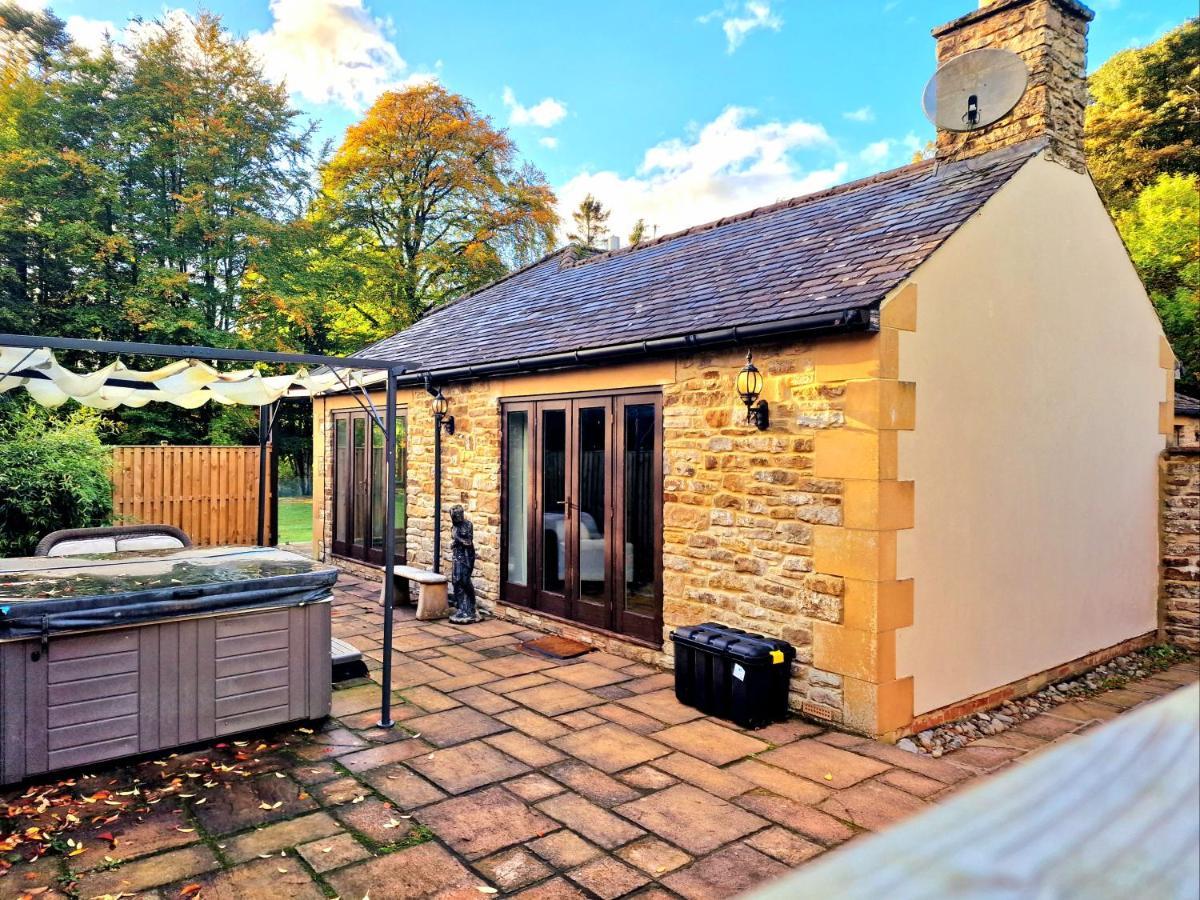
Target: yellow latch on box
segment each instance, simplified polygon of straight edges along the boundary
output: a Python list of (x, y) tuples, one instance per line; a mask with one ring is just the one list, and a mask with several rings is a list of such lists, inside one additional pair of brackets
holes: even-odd
[(784, 662), (784, 655), (782, 651), (778, 650), (773, 650), (769, 652), (773, 664), (776, 664)]

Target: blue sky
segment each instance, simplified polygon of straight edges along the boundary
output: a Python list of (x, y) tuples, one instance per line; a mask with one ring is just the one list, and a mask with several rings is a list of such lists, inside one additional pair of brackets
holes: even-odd
[[(431, 76), (468, 97), (512, 135), (524, 156), (543, 169), (567, 208), (590, 190), (613, 209), (614, 232), (623, 235), (639, 215), (661, 233), (903, 164), (934, 133), (919, 109), (922, 87), (934, 68), (930, 28), (975, 8), (976, 0), (683, 0), (578, 4), (481, 0), (208, 0), (204, 7), (221, 15), (231, 30), (254, 39), (270, 75), (286, 79), (297, 105), (322, 123), (322, 134), (336, 141), (382, 89)], [(1120, 49), (1148, 42), (1196, 12), (1195, 0), (1097, 0), (1088, 61), (1092, 68)], [(94, 40), (105, 28), (119, 32), (132, 16), (155, 17), (197, 7), (141, 0), (116, 5), (102, 0), (49, 0), (50, 6), (83, 41)]]

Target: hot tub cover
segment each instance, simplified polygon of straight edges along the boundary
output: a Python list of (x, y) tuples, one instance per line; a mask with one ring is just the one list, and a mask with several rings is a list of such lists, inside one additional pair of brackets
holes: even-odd
[(335, 568), (289, 552), (271, 548), (216, 547), (56, 557), (34, 557), (0, 560), (0, 641), (100, 628), (238, 609), (291, 606), (327, 599), (339, 573)]

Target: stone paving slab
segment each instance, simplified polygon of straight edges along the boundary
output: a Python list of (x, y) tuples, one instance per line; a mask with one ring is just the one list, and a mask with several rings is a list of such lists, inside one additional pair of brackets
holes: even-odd
[(468, 796), (444, 801), (418, 811), (417, 816), (422, 823), (432, 829), (445, 843), (468, 859), (477, 859), (504, 848), (542, 836), (558, 827), (554, 821), (527, 805), (513, 794), (498, 787), (492, 787)]
[(768, 823), (738, 807), (689, 785), (680, 784), (619, 807), (618, 812), (650, 831), (693, 854), (704, 854), (732, 841), (765, 827)]
[[(1186, 661), (1118, 690), (1059, 706), (1025, 724), (936, 759), (794, 718), (754, 732), (708, 717), (675, 701), (672, 675), (603, 651), (562, 662), (525, 654), (517, 646), (537, 633), (496, 619), (464, 627), (416, 621), (411, 608), (398, 608), (394, 674), (396, 729), (379, 729), (379, 685), (361, 683), (335, 691), (332, 720), (271, 733), (99, 773), (116, 796), (131, 797), (133, 780), (157, 793), (119, 801), (120, 814), (95, 825), (96, 807), (80, 809), (80, 855), (17, 863), (0, 882), (0, 900), (26, 885), (47, 899), (123, 892), (130, 897), (176, 897), (195, 884), (203, 897), (479, 898), (481, 889), (534, 900), (731, 897), (871, 830), (884, 829), (978, 779), (1199, 678), (1200, 666)], [(362, 645), (372, 680), (380, 679), (378, 584), (344, 575), (335, 591), (335, 627)], [(205, 769), (209, 755), (230, 765)], [(20, 794), (0, 795), (0, 810)], [(69, 869), (74, 881), (57, 881)]]
[[(347, 898), (361, 898), (369, 896), (375, 900), (418, 900), (451, 894), (461, 888), (461, 897), (469, 896), (474, 886), (485, 883), (442, 847), (433, 843), (423, 844), (343, 868), (325, 878), (339, 896)], [(474, 891), (475, 896), (484, 896)]]

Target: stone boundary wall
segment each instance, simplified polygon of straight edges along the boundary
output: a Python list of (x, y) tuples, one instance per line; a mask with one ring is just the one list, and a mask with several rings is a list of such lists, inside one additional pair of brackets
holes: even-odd
[(1160, 629), (1167, 640), (1190, 651), (1200, 651), (1200, 447), (1169, 448), (1163, 454), (1160, 465), (1161, 506), (1160, 534), (1161, 538)]

